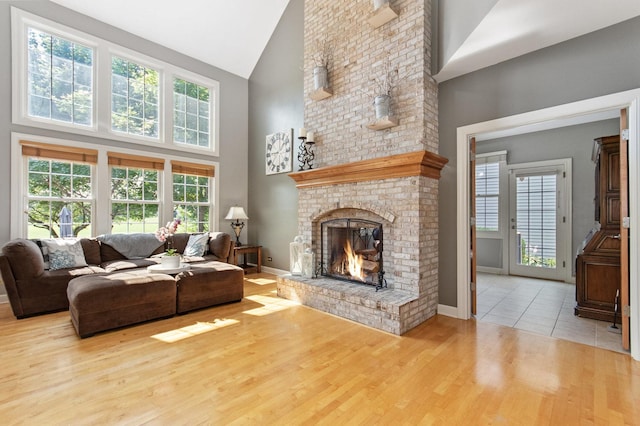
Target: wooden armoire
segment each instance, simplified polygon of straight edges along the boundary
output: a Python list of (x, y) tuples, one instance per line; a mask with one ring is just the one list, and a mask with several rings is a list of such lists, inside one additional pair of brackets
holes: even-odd
[[(612, 322), (614, 318), (616, 293), (619, 289), (621, 280), (620, 263), (620, 172), (619, 135), (599, 138), (594, 140), (594, 159), (596, 163), (595, 180), (595, 219), (598, 224), (589, 234), (583, 243), (584, 250), (576, 257), (576, 301), (575, 314), (583, 317)], [(620, 322), (619, 312), (615, 321)]]

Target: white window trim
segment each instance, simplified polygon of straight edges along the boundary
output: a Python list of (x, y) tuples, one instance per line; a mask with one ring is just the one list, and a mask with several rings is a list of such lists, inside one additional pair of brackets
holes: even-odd
[[(183, 152), (189, 152), (214, 156), (219, 156), (220, 124), (220, 85), (218, 81), (203, 76), (91, 35), (27, 12), (11, 6), (12, 36), (12, 121), (16, 124), (115, 140), (142, 145), (166, 148)], [(27, 112), (27, 78), (26, 32), (29, 25), (35, 27), (94, 49), (93, 89), (94, 93), (92, 119), (92, 126), (84, 126), (30, 117)], [(159, 111), (160, 126), (158, 139), (131, 135), (111, 130), (111, 58), (114, 54), (159, 71), (160, 80)], [(206, 148), (173, 142), (173, 77), (185, 79), (206, 87), (211, 90), (210, 109), (210, 146)]]
[[(168, 145), (166, 128), (167, 124), (166, 120), (167, 116), (164, 111), (167, 109), (165, 103), (167, 98), (166, 94), (165, 73), (165, 69), (162, 63), (151, 58), (128, 50), (110, 46), (106, 49), (101, 49), (98, 55), (101, 59), (98, 75), (104, 76), (108, 74), (109, 78), (102, 78), (99, 82), (98, 94), (103, 95), (98, 97), (103, 101), (97, 107), (101, 117), (105, 118), (100, 122), (99, 130), (107, 131), (109, 139), (115, 139), (125, 141), (134, 141), (137, 143), (158, 147), (158, 144)], [(111, 127), (112, 79), (112, 61), (113, 57), (118, 57), (145, 67), (157, 71), (159, 76), (158, 113), (159, 125), (157, 138), (142, 136), (113, 130)], [(108, 111), (108, 114), (102, 114), (103, 111)]]
[[(26, 195), (28, 187), (26, 180), (26, 163), (22, 155), (20, 140), (29, 140), (58, 145), (98, 150), (98, 162), (95, 166), (92, 178), (94, 208), (92, 222), (92, 236), (111, 233), (110, 207), (111, 203), (111, 176), (108, 161), (107, 152), (116, 152), (134, 155), (152, 155), (152, 153), (136, 150), (91, 144), (83, 142), (12, 132), (11, 137), (11, 174), (12, 178), (10, 194), (11, 205), (10, 220), (10, 239), (26, 238), (28, 223), (26, 214), (28, 207), (26, 203)], [(201, 164), (213, 166), (218, 177), (220, 168), (218, 162), (171, 155), (163, 156), (165, 160), (164, 170), (159, 173), (161, 195), (160, 204), (160, 225), (173, 219), (172, 176), (171, 161), (194, 162)], [(210, 180), (210, 205), (209, 230), (217, 230), (219, 214), (219, 179), (213, 176)]]
[[(95, 105), (96, 93), (98, 44), (95, 39), (53, 22), (28, 13), (16, 8), (11, 8), (12, 36), (12, 119), (13, 123), (49, 129), (59, 130), (95, 136), (98, 129), (98, 122)], [(93, 49), (93, 97), (92, 126), (86, 126), (49, 120), (42, 118), (29, 116), (27, 109), (28, 104), (27, 93), (27, 81), (28, 57), (26, 49), (27, 43), (27, 28), (32, 26), (65, 39), (84, 45)]]

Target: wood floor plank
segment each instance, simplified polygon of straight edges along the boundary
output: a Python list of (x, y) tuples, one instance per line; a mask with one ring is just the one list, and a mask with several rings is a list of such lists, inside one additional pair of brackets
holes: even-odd
[(244, 301), (99, 334), (86, 340), (77, 338), (66, 311), (17, 321), (6, 304), (0, 306), (0, 366), (0, 420), (8, 425), (55, 424), (87, 425), (104, 424), (327, 424), (622, 424), (635, 425), (640, 414), (640, 364), (627, 355), (492, 324), (437, 316), (400, 337), (359, 325), (276, 297), (274, 276), (262, 273), (247, 276)]

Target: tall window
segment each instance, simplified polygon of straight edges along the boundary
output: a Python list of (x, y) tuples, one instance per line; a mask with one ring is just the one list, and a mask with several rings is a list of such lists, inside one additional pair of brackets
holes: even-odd
[(173, 135), (175, 143), (203, 147), (210, 147), (210, 89), (185, 80), (176, 78), (174, 81), (174, 120)]
[(498, 231), (499, 227), (499, 164), (497, 163), (491, 163), (476, 165), (476, 226), (478, 231)]
[(126, 155), (118, 153), (108, 153), (109, 163), (111, 167), (111, 205), (112, 233), (154, 232), (159, 226), (160, 196), (159, 172), (164, 168), (164, 161), (160, 159)]
[(112, 59), (112, 111), (111, 116), (112, 130), (130, 134), (154, 138), (159, 138), (159, 73), (155, 70), (115, 56)]
[(218, 122), (220, 111), (219, 82), (190, 71), (41, 17), (13, 7), (11, 7), (12, 119), (14, 124), (50, 129), (143, 145), (152, 144), (177, 151), (217, 156)]
[(184, 226), (184, 232), (205, 232), (209, 230), (211, 204), (210, 193), (211, 179), (214, 175), (214, 168), (195, 164), (173, 161), (172, 163), (173, 189), (173, 202), (174, 216), (181, 218)]
[(92, 192), (92, 180), (93, 166), (97, 159), (97, 154), (90, 150), (79, 150), (67, 147), (50, 145), (46, 146), (35, 143), (22, 141), (22, 154), (27, 162), (27, 193), (28, 215), (27, 238), (40, 238), (80, 236), (87, 237), (92, 236), (92, 223), (94, 199)]
[(33, 117), (52, 120), (85, 126), (92, 126), (93, 107), (93, 49), (33, 28), (28, 28), (28, 61), (27, 80), (28, 114)]

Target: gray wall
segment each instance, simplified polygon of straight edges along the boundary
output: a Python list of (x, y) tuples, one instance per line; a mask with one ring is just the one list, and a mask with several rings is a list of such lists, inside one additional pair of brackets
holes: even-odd
[(457, 278), (456, 251), (456, 129), (462, 126), (520, 113), (632, 89), (640, 87), (640, 18), (636, 18), (590, 34), (513, 59), (500, 64), (444, 82), (439, 85), (439, 118), (440, 154), (450, 159), (440, 179), (439, 213), (440, 223), (439, 246), (440, 251), (439, 288), (440, 304), (456, 306), (456, 282)]
[[(9, 200), (9, 192), (11, 180), (19, 177), (10, 177), (10, 133), (14, 131), (58, 138), (66, 138), (86, 142), (117, 147), (124, 147), (125, 143), (115, 141), (15, 125), (11, 123), (11, 29), (10, 6), (15, 6), (27, 11), (131, 49), (213, 79), (220, 81), (220, 134), (219, 157), (211, 157), (211, 161), (219, 161), (220, 165), (215, 177), (220, 181), (219, 211), (220, 219), (217, 228), (230, 232), (229, 223), (223, 219), (229, 207), (234, 204), (247, 205), (247, 196), (248, 108), (248, 84), (247, 80), (105, 24), (45, 0), (32, 1), (0, 1), (0, 55), (3, 59), (0, 63), (0, 73), (3, 77), (0, 81), (0, 143), (6, 154), (0, 157), (0, 199)], [(10, 222), (3, 219), (0, 223), (0, 246), (9, 240)], [(136, 149), (162, 155), (172, 151), (139, 145)], [(0, 205), (0, 217), (10, 218), (10, 205), (6, 201)], [(197, 159), (197, 154), (182, 154)]]
[[(594, 224), (594, 205), (595, 187), (594, 183), (595, 163), (591, 161), (592, 146), (595, 138), (619, 134), (619, 120), (613, 119), (515, 136), (479, 142), (476, 149), (478, 153), (483, 153), (504, 150), (508, 150), (507, 163), (512, 164), (567, 158), (572, 158), (572, 254), (576, 253), (577, 248)], [(498, 240), (478, 239), (478, 266), (503, 267), (507, 268), (508, 265), (502, 265), (502, 252), (495, 249)], [(568, 259), (568, 265), (573, 264), (575, 258)], [(508, 247), (508, 242), (504, 240), (503, 247)]]
[(263, 245), (263, 265), (283, 270), (289, 270), (289, 244), (294, 238), (298, 231), (297, 202), (297, 190), (293, 180), (285, 174), (265, 175), (265, 139), (268, 134), (287, 129), (294, 128), (294, 158), (293, 171), (297, 171), (298, 129), (303, 126), (304, 112), (303, 64), (304, 8), (304, 0), (291, 0), (249, 80), (249, 196), (250, 202), (248, 214), (251, 225), (247, 240)]

